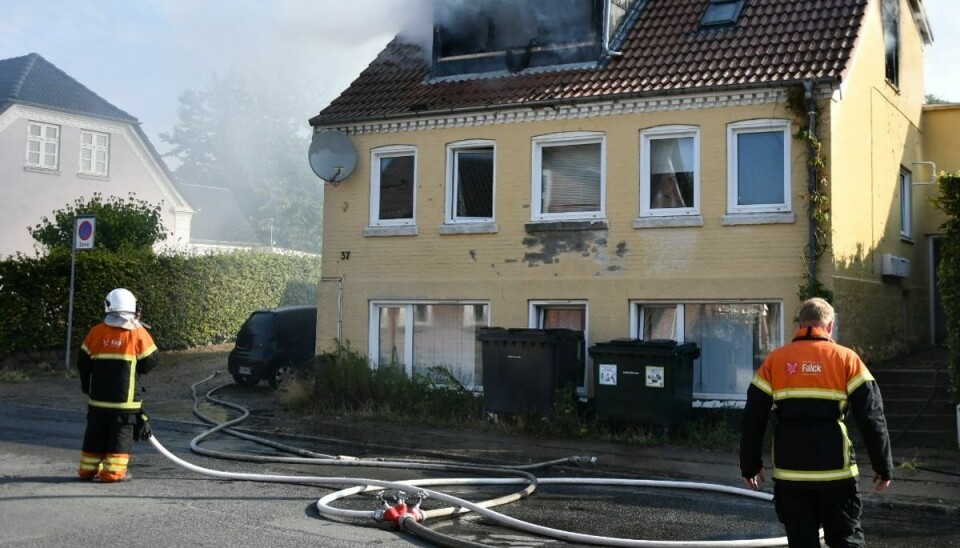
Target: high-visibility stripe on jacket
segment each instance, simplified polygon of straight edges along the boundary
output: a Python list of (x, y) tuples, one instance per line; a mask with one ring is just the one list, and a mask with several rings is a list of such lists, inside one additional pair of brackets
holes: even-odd
[(892, 468), (892, 458), (880, 392), (872, 375), (855, 352), (835, 343), (824, 330), (816, 328), (801, 328), (791, 343), (772, 351), (756, 373), (748, 390), (741, 445), (741, 471), (744, 477), (754, 477), (762, 467), (762, 441), (771, 408), (777, 419), (773, 442), (773, 477), (778, 480), (793, 482), (824, 482), (849, 480), (859, 473), (853, 449), (843, 419), (851, 410), (863, 437), (875, 472), (889, 480)]
[(155, 367), (158, 357), (157, 348), (148, 331), (143, 326), (130, 330), (101, 323), (94, 327), (88, 334), (81, 347), (78, 359), (78, 364), (83, 392), (89, 396), (88, 404), (94, 407), (126, 411), (135, 411), (141, 408), (140, 397), (137, 388), (137, 373), (147, 373)]

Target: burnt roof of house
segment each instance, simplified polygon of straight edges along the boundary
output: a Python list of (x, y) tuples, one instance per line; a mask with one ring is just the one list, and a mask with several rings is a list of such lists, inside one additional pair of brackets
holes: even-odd
[(430, 57), (421, 47), (394, 39), (345, 91), (309, 122), (313, 125), (324, 126), (368, 120), (530, 104), (544, 104), (648, 95), (662, 95), (796, 83), (806, 80), (824, 81), (841, 79), (851, 60), (868, 0), (748, 0), (735, 25), (715, 29), (701, 28), (701, 20), (710, 0), (642, 0), (634, 3), (635, 12), (618, 48), (621, 54), (595, 66), (556, 67), (552, 70), (530, 69), (522, 72), (438, 78), (430, 79)]
[(12, 103), (25, 104), (134, 123), (139, 122), (135, 117), (116, 107), (87, 88), (76, 80), (36, 53), (31, 53), (24, 56), (0, 60), (0, 109)]

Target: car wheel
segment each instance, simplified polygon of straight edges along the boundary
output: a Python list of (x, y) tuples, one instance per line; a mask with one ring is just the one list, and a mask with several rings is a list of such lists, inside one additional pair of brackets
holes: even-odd
[(259, 381), (259, 379), (255, 377), (250, 377), (234, 374), (233, 376), (235, 383), (239, 386), (250, 387), (256, 385)]
[(295, 371), (293, 365), (288, 362), (277, 367), (268, 379), (268, 383), (272, 389), (277, 389), (287, 387), (293, 379), (295, 375)]

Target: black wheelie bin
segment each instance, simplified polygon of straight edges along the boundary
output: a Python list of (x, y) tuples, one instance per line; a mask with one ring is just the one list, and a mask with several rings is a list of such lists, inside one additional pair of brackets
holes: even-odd
[(645, 341), (637, 339), (622, 339), (594, 345), (588, 351), (594, 362), (594, 404), (598, 418), (668, 425), (679, 423), (689, 418), (692, 412), (693, 361), (701, 355), (696, 343), (679, 344), (672, 340)]
[(567, 329), (491, 328), (482, 328), (476, 336), (482, 345), (484, 411), (488, 413), (531, 413), (548, 414), (553, 407), (556, 391), (569, 385), (575, 387), (582, 383), (584, 371), (584, 337), (581, 331)]

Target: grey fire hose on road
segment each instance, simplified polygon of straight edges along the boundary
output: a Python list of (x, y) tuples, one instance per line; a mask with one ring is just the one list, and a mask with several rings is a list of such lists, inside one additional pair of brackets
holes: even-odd
[[(539, 486), (558, 485), (639, 487), (671, 488), (717, 492), (770, 501), (773, 495), (741, 488), (698, 482), (604, 478), (539, 478), (518, 467), (437, 463), (407, 460), (393, 461), (369, 460), (315, 453), (240, 432), (230, 428), (246, 418), (250, 412), (240, 406), (212, 398), (212, 394), (226, 385), (209, 390), (206, 397), (216, 403), (241, 411), (241, 417), (220, 424), (199, 412), (197, 400), (196, 386), (212, 378), (211, 376), (192, 385), (195, 415), (216, 426), (193, 439), (190, 449), (208, 456), (255, 462), (286, 462), (302, 464), (365, 466), (488, 473), (505, 473), (522, 477), (429, 479), (394, 482), (361, 478), (277, 475), (228, 472), (201, 467), (181, 459), (168, 450), (153, 436), (149, 440), (156, 450), (175, 463), (196, 473), (222, 479), (283, 483), (304, 483), (350, 487), (327, 495), (317, 501), (316, 506), (321, 515), (334, 518), (386, 521), (393, 521), (402, 529), (429, 541), (445, 546), (464, 546), (475, 547), (483, 545), (451, 537), (427, 528), (420, 522), (427, 519), (473, 512), (486, 518), (501, 526), (532, 534), (575, 543), (638, 548), (676, 548), (769, 547), (787, 545), (787, 537), (715, 541), (661, 541), (599, 536), (546, 527), (507, 516), (489, 508), (522, 499)], [(201, 450), (198, 446), (201, 440), (212, 433), (220, 431), (282, 450), (310, 456), (298, 457), (269, 457)], [(429, 488), (444, 485), (526, 485), (523, 490), (506, 496), (477, 503)], [(397, 490), (397, 504), (374, 512), (340, 509), (329, 506), (333, 502), (362, 492)], [(427, 496), (452, 506), (424, 511), (418, 507)], [(403, 499), (411, 488), (419, 490), (411, 499), (417, 501), (409, 507)], [(530, 465), (540, 467), (581, 457)]]

